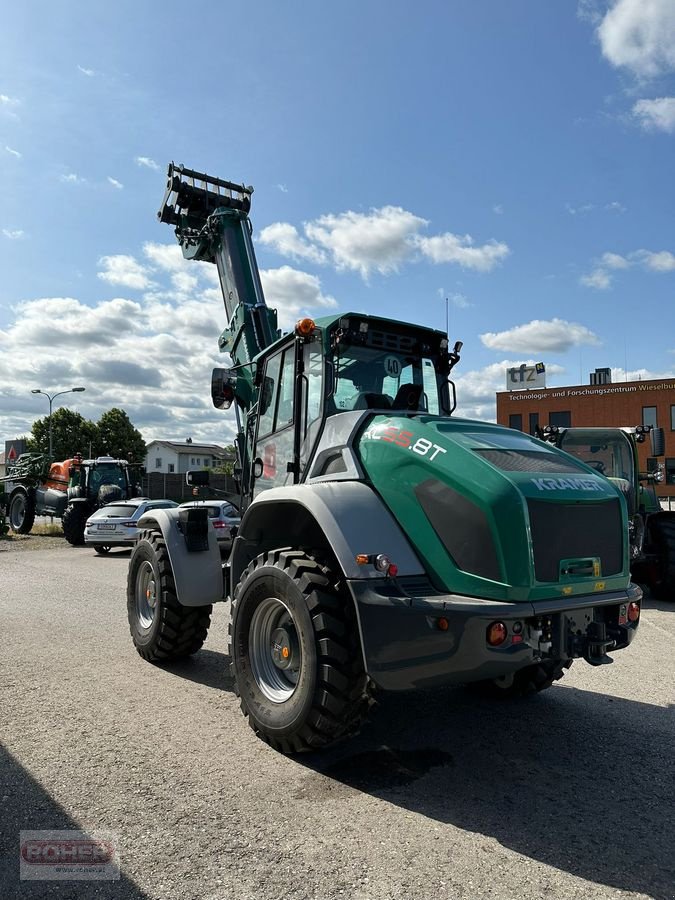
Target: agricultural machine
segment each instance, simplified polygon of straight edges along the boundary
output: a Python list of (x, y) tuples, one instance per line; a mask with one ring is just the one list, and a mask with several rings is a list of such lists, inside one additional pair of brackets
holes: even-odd
[(49, 516), (61, 518), (65, 538), (73, 545), (83, 544), (85, 521), (93, 511), (110, 502), (137, 496), (141, 493), (139, 479), (140, 466), (136, 466), (125, 460), (104, 456), (84, 461), (79, 455), (61, 462), (50, 462), (48, 457), (33, 452), (20, 455), (15, 463), (8, 466), (7, 473), (0, 481), (6, 485), (6, 509), (10, 527), (15, 533), (26, 534), (31, 531), (36, 516)]
[(632, 641), (639, 623), (641, 590), (630, 581), (627, 506), (620, 491), (592, 468), (538, 439), (492, 424), (453, 417), (457, 399), (450, 374), (460, 357), (461, 341), (450, 347), (446, 333), (419, 325), (352, 312), (320, 319), (302, 318), (290, 334), (279, 334), (276, 314), (265, 302), (253, 248), (249, 215), (252, 189), (171, 164), (159, 220), (173, 226), (185, 258), (216, 263), (221, 284), (227, 325), (218, 342), (233, 364), (213, 371), (211, 394), (216, 408), (235, 408), (242, 519), (229, 559), (221, 562), (216, 536), (200, 506), (154, 511), (141, 518), (141, 535), (130, 560), (126, 598), (131, 634), (139, 655), (152, 662), (166, 662), (198, 651), (207, 635), (213, 603), (231, 600), (230, 651), (235, 687), (250, 725), (261, 738), (285, 754), (318, 749), (356, 731), (368, 714), (375, 689), (397, 691), (471, 681), (500, 698), (548, 689), (577, 658), (599, 667)]
[(664, 468), (660, 465), (652, 472), (640, 472), (638, 446), (650, 436), (652, 457), (656, 458), (664, 456), (665, 446), (663, 429), (640, 425), (635, 427), (606, 428), (602, 427), (581, 427), (559, 428), (550, 425), (540, 430), (539, 436), (582, 461), (614, 483), (625, 496), (628, 514), (631, 571), (636, 580), (649, 586), (654, 596), (662, 600), (675, 601), (675, 513), (662, 509), (656, 494), (656, 485), (662, 481)]

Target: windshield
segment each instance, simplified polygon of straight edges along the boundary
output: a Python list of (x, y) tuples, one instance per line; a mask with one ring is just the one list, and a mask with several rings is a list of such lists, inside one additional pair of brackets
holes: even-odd
[(126, 478), (125, 471), (118, 466), (113, 464), (97, 464), (90, 472), (89, 479), (90, 489), (96, 490), (103, 485), (116, 485), (123, 489), (126, 489)]
[(351, 344), (339, 347), (333, 358), (335, 382), (332, 400), (335, 412), (362, 409), (394, 409), (426, 412), (438, 415), (442, 409), (439, 400), (438, 380), (432, 359), (387, 350)]
[(582, 430), (577, 431), (573, 430), (566, 432), (561, 444), (562, 449), (581, 460), (595, 470), (609, 478), (618, 478), (632, 480), (633, 460), (629, 439), (621, 432), (590, 432)]

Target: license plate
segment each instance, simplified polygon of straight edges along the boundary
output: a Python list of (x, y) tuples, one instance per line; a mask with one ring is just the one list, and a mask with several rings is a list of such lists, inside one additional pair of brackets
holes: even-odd
[(114, 531), (116, 529), (116, 525), (114, 524), (98, 524), (98, 530)]

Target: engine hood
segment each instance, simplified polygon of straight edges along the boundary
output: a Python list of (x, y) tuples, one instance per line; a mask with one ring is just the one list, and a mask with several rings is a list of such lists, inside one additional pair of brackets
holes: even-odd
[(552, 446), (513, 430), (489, 423), (429, 416), (399, 416), (375, 415), (356, 440), (355, 448), (366, 474), (420, 555), (437, 589), (490, 598), (529, 601), (578, 593), (625, 588), (629, 582), (626, 502), (614, 485), (578, 460)]

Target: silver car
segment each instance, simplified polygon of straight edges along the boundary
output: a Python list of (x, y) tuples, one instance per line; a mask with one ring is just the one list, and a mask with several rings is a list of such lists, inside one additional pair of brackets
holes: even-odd
[(84, 541), (85, 545), (92, 546), (97, 554), (107, 554), (114, 547), (133, 547), (140, 532), (137, 523), (140, 517), (149, 510), (171, 508), (179, 506), (176, 502), (169, 500), (152, 500), (144, 498), (111, 503), (94, 512), (88, 519), (85, 525)]

